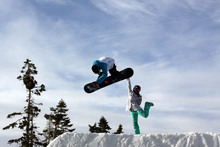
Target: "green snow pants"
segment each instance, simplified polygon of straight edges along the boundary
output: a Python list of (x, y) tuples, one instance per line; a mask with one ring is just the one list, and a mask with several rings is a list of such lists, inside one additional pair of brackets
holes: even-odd
[(140, 131), (138, 123), (138, 114), (145, 118), (147, 118), (149, 114), (149, 109), (150, 111), (151, 104), (150, 104), (146, 102), (145, 105), (144, 109), (145, 110), (141, 109), (137, 111), (131, 111), (132, 118), (134, 130), (135, 132), (135, 134), (140, 134)]

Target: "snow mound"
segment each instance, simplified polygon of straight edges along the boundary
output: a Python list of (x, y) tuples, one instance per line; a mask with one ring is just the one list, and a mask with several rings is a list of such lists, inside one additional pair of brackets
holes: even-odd
[(160, 134), (138, 135), (130, 135), (122, 134), (118, 135), (112, 134), (107, 134), (99, 133), (101, 134), (81, 133), (66, 133), (62, 135), (53, 140), (48, 146), (49, 147), (220, 147), (220, 134), (216, 133), (194, 133), (174, 134)]

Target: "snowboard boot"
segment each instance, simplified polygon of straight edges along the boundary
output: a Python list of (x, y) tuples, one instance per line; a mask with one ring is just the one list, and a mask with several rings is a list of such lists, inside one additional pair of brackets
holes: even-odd
[(109, 70), (109, 72), (111, 75), (112, 79), (120, 79), (121, 76), (119, 75), (121, 75), (119, 71), (117, 71), (115, 63), (113, 67), (113, 68)]
[(151, 102), (145, 102), (145, 107), (146, 105), (153, 106), (155, 105)]

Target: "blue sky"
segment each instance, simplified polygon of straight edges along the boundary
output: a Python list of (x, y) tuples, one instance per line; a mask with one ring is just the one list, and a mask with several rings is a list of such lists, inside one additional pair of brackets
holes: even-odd
[[(139, 117), (139, 125), (143, 134), (149, 133), (218, 132), (220, 119), (220, 80), (219, 76), (220, 68), (220, 2), (216, 0), (209, 1), (183, 0), (179, 1), (171, 0), (134, 0), (130, 1), (116, 0), (101, 1), (97, 0), (24, 0), (18, 1), (10, 0), (0, 0), (0, 65), (1, 69), (0, 74), (0, 111), (2, 116), (0, 126), (2, 128), (14, 120), (6, 118), (9, 113), (21, 111), (25, 104), (26, 92), (21, 82), (16, 79), (19, 74), (24, 61), (28, 58), (35, 64), (39, 72), (36, 79), (39, 83), (45, 84), (47, 91), (43, 93), (41, 97), (35, 97), (36, 101), (45, 104), (39, 108), (43, 109), (35, 123), (43, 129), (46, 123), (43, 115), (50, 112), (49, 107), (55, 107), (61, 98), (66, 102), (69, 109), (69, 116), (77, 132), (88, 132), (88, 125), (97, 122), (101, 116), (105, 116), (114, 132), (119, 124), (123, 124), (124, 132), (128, 134), (133, 133), (132, 123), (130, 113), (125, 111), (127, 97), (127, 82), (123, 81), (91, 94), (87, 94), (82, 90), (85, 84), (98, 78), (91, 71), (92, 61), (102, 56), (108, 56), (113, 57), (119, 70), (129, 67), (133, 67), (135, 74), (131, 79), (132, 85), (139, 84), (142, 88), (143, 101), (151, 101), (156, 104), (150, 111), (150, 116), (146, 119)], [(1, 137), (7, 140), (11, 134), (19, 135), (19, 130), (0, 131)]]

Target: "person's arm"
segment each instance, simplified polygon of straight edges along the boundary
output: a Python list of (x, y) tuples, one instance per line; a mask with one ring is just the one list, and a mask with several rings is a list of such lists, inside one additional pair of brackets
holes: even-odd
[(100, 67), (103, 73), (101, 77), (97, 80), (97, 84), (98, 82), (99, 84), (103, 82), (107, 77), (108, 75), (107, 64), (105, 63), (101, 63), (100, 61)]
[(131, 85), (130, 78), (127, 79), (128, 85), (128, 98), (127, 102), (126, 111), (130, 111), (131, 107), (131, 95), (132, 97)]
[(140, 106), (142, 102), (142, 95), (139, 96), (139, 102), (138, 100)]
[(129, 94), (132, 90), (131, 89), (131, 85), (130, 78), (127, 79), (128, 84), (128, 88)]
[(128, 85), (128, 93), (130, 96), (132, 92), (131, 85), (130, 78), (127, 79)]

